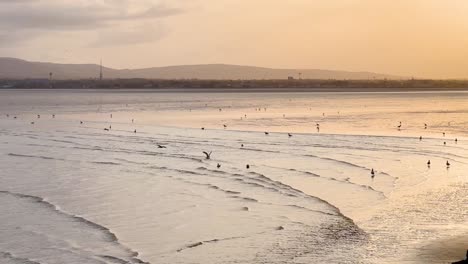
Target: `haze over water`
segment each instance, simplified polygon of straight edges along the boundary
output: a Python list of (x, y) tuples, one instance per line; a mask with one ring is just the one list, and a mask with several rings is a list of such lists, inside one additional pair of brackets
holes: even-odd
[[(0, 263), (356, 263), (447, 263), (463, 259), (468, 243), (468, 92), (396, 93), (187, 93), (136, 91), (36, 91), (0, 90), (0, 97), (0, 237), (9, 239), (0, 239)], [(205, 159), (203, 151), (212, 152), (210, 160)], [(371, 169), (375, 170), (375, 177), (371, 178)]]

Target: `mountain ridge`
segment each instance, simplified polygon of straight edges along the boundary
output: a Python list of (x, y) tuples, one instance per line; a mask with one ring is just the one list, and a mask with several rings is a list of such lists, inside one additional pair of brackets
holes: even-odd
[[(107, 67), (103, 67), (103, 74), (105, 79), (126, 79), (133, 78), (156, 79), (201, 79), (224, 80), (250, 80), (273, 79), (286, 79), (290, 76), (294, 78), (298, 78), (300, 72), (303, 79), (347, 79), (351, 80), (374, 79), (400, 79), (404, 77), (387, 74), (376, 73), (364, 71), (348, 71), (317, 69), (285, 69), (218, 63), (214, 64), (174, 65), (173, 66), (153, 67), (137, 69), (116, 69)], [(46, 62), (36, 62), (8, 57), (0, 57), (0, 78), (7, 79), (48, 79), (51, 71), (54, 79), (95, 79), (99, 77), (100, 65), (96, 64), (70, 64)]]

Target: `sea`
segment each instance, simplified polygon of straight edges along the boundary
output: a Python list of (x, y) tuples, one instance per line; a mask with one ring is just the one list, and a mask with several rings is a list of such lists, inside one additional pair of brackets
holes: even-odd
[(148, 90), (26, 90), (2, 89), (0, 96), (0, 263), (48, 264), (63, 263), (151, 263), (155, 264), (230, 263), (448, 263), (464, 259), (468, 245), (468, 92), (397, 92), (393, 93), (259, 92)]

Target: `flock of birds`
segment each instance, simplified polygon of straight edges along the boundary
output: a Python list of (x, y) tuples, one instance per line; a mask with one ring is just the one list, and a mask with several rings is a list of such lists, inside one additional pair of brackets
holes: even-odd
[[(208, 152), (210, 153), (204, 151), (205, 157), (207, 160), (211, 159), (212, 152)], [(376, 176), (376, 171), (372, 167), (370, 172), (372, 180)], [(398, 130), (401, 131), (403, 125), (401, 121), (400, 121), (397, 127)], [(104, 127), (104, 131), (110, 131), (112, 128), (112, 124), (108, 127)], [(168, 148), (163, 145), (157, 144), (157, 148), (163, 149)], [(316, 127), (317, 132), (320, 132), (320, 124), (316, 123), (315, 127)], [(447, 159), (446, 164), (447, 169), (450, 168), (450, 163)], [(428, 160), (427, 163), (429, 169), (431, 165), (431, 160)], [(255, 111), (262, 111), (262, 108), (255, 108)], [(424, 123), (424, 129), (427, 129), (428, 127), (427, 123)], [(263, 133), (268, 136), (271, 133), (266, 131)], [(217, 169), (221, 168), (221, 164), (217, 163)], [(246, 169), (250, 169), (250, 164), (246, 164)], [(294, 134), (288, 133), (288, 137), (291, 138)], [(37, 119), (41, 118), (41, 114), (37, 114)], [(421, 142), (424, 138), (420, 135), (419, 139)], [(458, 140), (457, 138), (454, 138), (455, 144), (457, 144)], [(247, 118), (247, 114), (246, 114), (240, 119)], [(443, 132), (442, 134), (444, 138), (447, 133)], [(225, 130), (228, 126), (225, 124), (223, 124)], [(57, 116), (54, 114), (52, 114), (52, 118), (54, 118)], [(137, 133), (137, 129), (134, 129), (133, 133)], [(110, 114), (110, 118), (112, 119), (114, 115)], [(30, 124), (34, 125), (35, 123), (33, 120)], [(6, 116), (8, 118), (11, 116), (7, 113)], [(85, 122), (80, 121), (81, 126)], [(201, 127), (201, 130), (205, 130), (205, 127)], [(447, 143), (445, 140), (443, 143), (445, 146)], [(241, 144), (241, 148), (243, 148), (245, 144)], [(268, 108), (263, 108), (264, 112)], [(17, 115), (12, 118), (17, 119)], [(220, 113), (223, 109), (219, 108)], [(132, 119), (131, 122), (134, 123), (134, 119)], [(321, 115), (325, 116), (325, 112)], [(285, 114), (282, 115), (285, 117)]]

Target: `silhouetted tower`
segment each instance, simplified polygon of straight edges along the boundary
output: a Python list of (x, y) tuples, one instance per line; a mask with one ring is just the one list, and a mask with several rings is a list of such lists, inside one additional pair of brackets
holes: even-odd
[(102, 64), (102, 60), (101, 58), (100, 65), (100, 74), (99, 78), (102, 82), (103, 77)]

